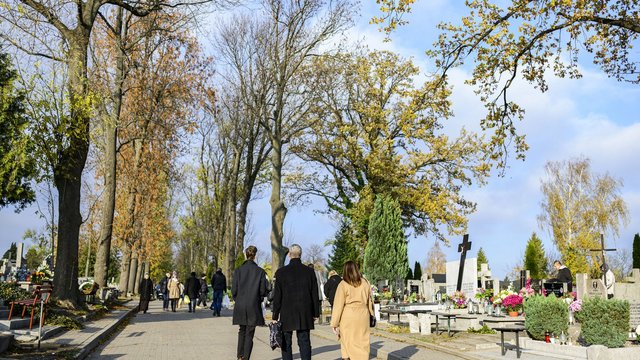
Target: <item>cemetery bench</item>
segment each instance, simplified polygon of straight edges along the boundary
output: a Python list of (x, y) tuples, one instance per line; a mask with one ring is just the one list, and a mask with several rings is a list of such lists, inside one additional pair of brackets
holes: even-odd
[(36, 308), (38, 304), (43, 303), (43, 311), (42, 309), (43, 319), (46, 315), (46, 305), (50, 298), (53, 288), (50, 286), (36, 286), (33, 292), (33, 298), (29, 299), (17, 300), (10, 302), (11, 307), (9, 313), (8, 320), (10, 321), (12, 316), (13, 310), (15, 305), (23, 306), (23, 310), (21, 316), (23, 318), (28, 307), (31, 307), (31, 313), (30, 317), (29, 330), (32, 329), (34, 314)]
[(451, 336), (451, 319), (453, 318), (454, 322), (455, 320), (457, 315), (455, 314), (450, 313), (432, 312), (432, 315), (435, 315), (436, 319), (435, 318), (436, 328), (436, 335), (439, 335), (439, 319), (440, 317), (448, 319), (447, 320), (447, 331), (449, 336)]
[(494, 328), (494, 330), (500, 331), (501, 335), (501, 354), (503, 357), (506, 353), (506, 350), (504, 342), (504, 332), (511, 332), (515, 333), (515, 339), (517, 359), (521, 357), (521, 351), (519, 343), (519, 333), (525, 331), (525, 326), (506, 326), (504, 327)]

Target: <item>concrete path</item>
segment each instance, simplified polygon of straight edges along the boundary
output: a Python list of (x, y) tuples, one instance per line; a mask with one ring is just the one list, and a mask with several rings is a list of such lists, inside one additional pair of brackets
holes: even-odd
[[(224, 309), (222, 317), (213, 317), (210, 310), (198, 310), (195, 314), (186, 312), (185, 306), (176, 313), (162, 312), (160, 301), (153, 301), (149, 313), (136, 315), (125, 328), (90, 354), (89, 359), (139, 359), (170, 360), (191, 358), (229, 360), (236, 359), (237, 327), (231, 324), (231, 311)], [(417, 346), (413, 344), (398, 342), (383, 338), (372, 337), (372, 359), (410, 359), (414, 360), (431, 359), (451, 360), (465, 358)], [(312, 331), (313, 360), (333, 360), (340, 359), (339, 344), (326, 325)], [(268, 327), (259, 327), (256, 332), (251, 360), (273, 360), (281, 358), (278, 349), (272, 351), (268, 344)], [(294, 341), (294, 358), (298, 358), (297, 345)]]

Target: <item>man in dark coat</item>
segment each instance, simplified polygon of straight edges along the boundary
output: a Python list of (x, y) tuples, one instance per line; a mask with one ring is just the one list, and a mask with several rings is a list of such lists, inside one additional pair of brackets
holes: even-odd
[(301, 360), (311, 360), (311, 354), (310, 330), (314, 328), (314, 321), (320, 314), (318, 287), (314, 270), (302, 264), (300, 258), (303, 251), (299, 245), (293, 243), (289, 250), (290, 261), (288, 265), (278, 269), (275, 275), (275, 280), (273, 307), (273, 321), (281, 321), (283, 334), (282, 355), (283, 360), (293, 360), (292, 343), (293, 330), (296, 331)]
[(198, 298), (198, 305), (202, 304), (203, 309), (207, 307), (206, 302), (208, 294), (208, 287), (206, 281), (206, 276), (203, 272), (201, 275), (200, 282), (200, 292)]
[(184, 293), (189, 296), (190, 300), (188, 305), (189, 309), (188, 313), (195, 312), (196, 308), (197, 300), (200, 290), (200, 281), (196, 276), (196, 272), (191, 272), (191, 276), (187, 280), (185, 286)]
[(153, 292), (153, 284), (149, 277), (149, 273), (145, 273), (143, 279), (140, 284), (139, 288), (140, 298), (139, 311), (141, 311), (145, 314), (147, 313), (149, 301), (151, 300)]
[(246, 262), (234, 271), (232, 282), (232, 295), (235, 302), (233, 314), (233, 325), (239, 325), (237, 352), (237, 359), (249, 360), (253, 346), (253, 339), (256, 326), (260, 326), (265, 324), (261, 304), (263, 299), (267, 294), (267, 280), (265, 271), (256, 264), (255, 261), (257, 250), (256, 246), (249, 246), (245, 251)]
[(163, 311), (169, 311), (169, 297), (168, 282), (171, 277), (171, 273), (167, 272), (165, 277), (160, 281), (160, 292), (162, 293), (163, 299)]
[(212, 277), (211, 284), (212, 284), (213, 296), (212, 304), (213, 316), (220, 316), (221, 309), (224, 292), (227, 288), (226, 278), (219, 267), (216, 272)]
[(568, 292), (572, 292), (572, 275), (570, 269), (563, 265), (562, 264), (558, 259), (554, 263), (554, 267), (557, 271), (557, 274), (555, 280), (556, 282), (567, 283), (567, 288)]
[(328, 275), (329, 275), (329, 279), (327, 281), (324, 285), (324, 292), (332, 308), (333, 307), (333, 303), (335, 296), (337, 288), (342, 279), (335, 270), (331, 270)]

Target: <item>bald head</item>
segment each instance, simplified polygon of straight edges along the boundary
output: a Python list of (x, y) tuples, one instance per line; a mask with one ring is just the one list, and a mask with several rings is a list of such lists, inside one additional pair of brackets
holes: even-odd
[(294, 258), (300, 258), (302, 253), (302, 250), (299, 244), (294, 244), (289, 247), (289, 257), (293, 259)]

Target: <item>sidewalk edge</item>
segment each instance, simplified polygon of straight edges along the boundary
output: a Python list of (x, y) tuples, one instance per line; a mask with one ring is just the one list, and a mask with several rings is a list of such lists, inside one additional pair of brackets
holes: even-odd
[(126, 319), (130, 317), (136, 313), (138, 308), (139, 307), (135, 306), (122, 314), (114, 321), (109, 325), (97, 333), (92, 336), (89, 341), (85, 342), (82, 347), (79, 348), (79, 352), (73, 358), (80, 360), (84, 359), (88, 356), (90, 352), (94, 350), (101, 342), (103, 340), (112, 334), (115, 329)]

